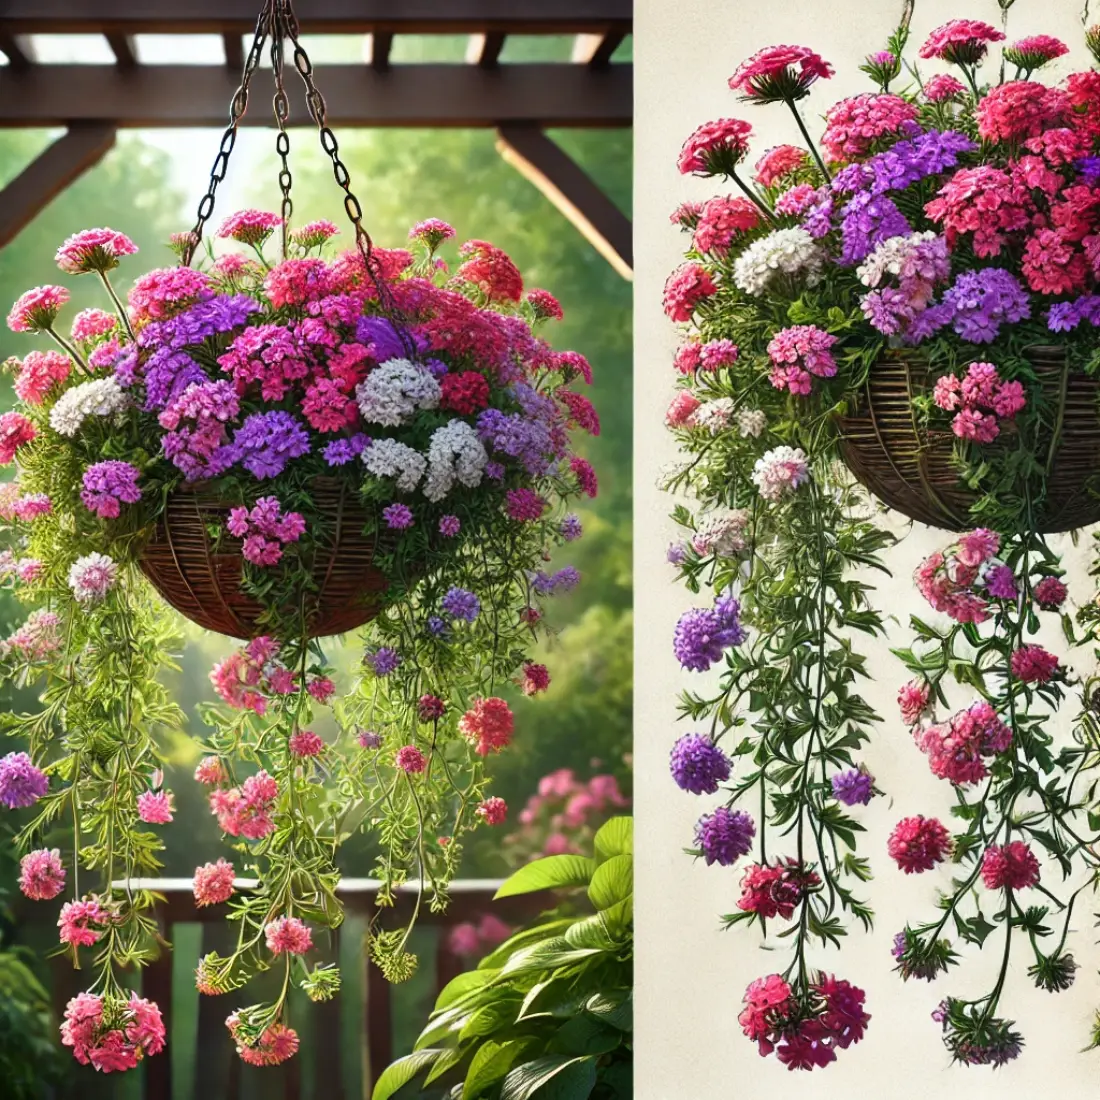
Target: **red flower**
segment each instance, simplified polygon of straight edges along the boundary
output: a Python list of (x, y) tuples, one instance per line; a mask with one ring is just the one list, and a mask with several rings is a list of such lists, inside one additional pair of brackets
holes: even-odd
[(981, 874), (985, 886), (992, 890), (1005, 888), (1019, 890), (1034, 886), (1040, 880), (1040, 869), (1038, 860), (1028, 845), (1021, 841), (1012, 841), (1002, 846), (993, 845), (986, 849), (983, 859)]
[(887, 848), (889, 854), (906, 874), (923, 872), (931, 869), (946, 858), (951, 848), (951, 840), (949, 832), (939, 820), (918, 815), (900, 820), (889, 837)]
[(484, 376), (474, 371), (466, 371), (456, 374), (448, 374), (443, 377), (440, 383), (442, 394), (440, 403), (443, 408), (456, 412), (461, 415), (470, 415), (487, 407), (489, 400), (489, 384)]

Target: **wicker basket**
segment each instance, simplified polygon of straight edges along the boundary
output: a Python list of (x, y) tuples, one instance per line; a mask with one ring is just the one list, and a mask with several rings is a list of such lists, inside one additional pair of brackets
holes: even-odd
[[(209, 528), (223, 524), (232, 505), (203, 487), (179, 489), (171, 495), (156, 528), (141, 557), (140, 568), (165, 601), (190, 620), (207, 629), (235, 638), (250, 639), (265, 630), (258, 622), (263, 607), (240, 590), (243, 560), (239, 552), (214, 552)], [(369, 621), (380, 611), (388, 581), (373, 563), (375, 543), (361, 533), (369, 518), (358, 498), (336, 479), (317, 479), (313, 485), (313, 504), (328, 519), (329, 544), (317, 548), (313, 570), (314, 590), (308, 593), (305, 609), (311, 638), (351, 631)]]
[[(881, 501), (915, 520), (947, 530), (963, 530), (975, 525), (968, 511), (980, 496), (961, 481), (952, 462), (955, 437), (950, 428), (929, 430), (919, 425), (912, 398), (930, 392), (937, 373), (915, 356), (901, 355), (874, 364), (859, 407), (850, 415), (840, 418), (842, 457), (855, 477)], [(1100, 500), (1090, 491), (1100, 470), (1100, 381), (1068, 369), (1060, 347), (1034, 348), (1028, 356), (1052, 413), (1052, 427), (1044, 429), (1037, 440), (1037, 458), (1048, 467), (1045, 496), (1037, 510), (1037, 530), (1049, 533), (1079, 528), (1100, 521)]]

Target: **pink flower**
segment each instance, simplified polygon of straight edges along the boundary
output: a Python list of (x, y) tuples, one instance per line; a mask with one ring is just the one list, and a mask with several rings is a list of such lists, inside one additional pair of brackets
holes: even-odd
[(110, 1001), (106, 1003), (101, 996), (85, 992), (68, 1001), (60, 1030), (62, 1044), (72, 1048), (75, 1059), (82, 1065), (92, 1065), (96, 1070), (106, 1073), (133, 1069), (145, 1057), (157, 1054), (164, 1049), (166, 1034), (160, 1010), (156, 1004), (132, 994), (127, 1002)]
[(903, 722), (910, 727), (916, 724), (923, 715), (928, 706), (930, 697), (930, 687), (925, 683), (920, 683), (916, 681), (911, 681), (900, 687), (898, 695), (898, 703)]
[(436, 721), (442, 717), (446, 709), (446, 702), (437, 696), (430, 694), (425, 694), (420, 697), (417, 708), (419, 720), (426, 723)]
[(78, 946), (91, 946), (101, 938), (103, 927), (110, 923), (110, 914), (94, 899), (66, 903), (62, 908), (58, 921), (60, 942)]
[(66, 876), (58, 849), (40, 849), (31, 852), (21, 858), (19, 886), (24, 895), (33, 900), (50, 900), (56, 897), (64, 887)]
[(82, 230), (69, 237), (56, 252), (55, 261), (62, 271), (71, 274), (95, 272), (103, 274), (119, 266), (119, 258), (138, 252), (137, 247), (131, 239), (123, 233), (105, 228)]
[(785, 1020), (795, 1009), (791, 1003), (792, 989), (778, 973), (756, 979), (746, 989), (743, 1000), (745, 1007), (738, 1017), (743, 1033), (753, 1041), (763, 1041), (768, 1033), (774, 1029), (779, 1021)]
[(1040, 34), (1019, 39), (1004, 48), (1004, 56), (1007, 61), (1023, 69), (1032, 70), (1068, 53), (1069, 49), (1065, 43), (1050, 35)]
[(523, 694), (530, 697), (538, 694), (547, 690), (551, 682), (549, 671), (545, 665), (528, 661), (524, 663), (520, 684)]
[(1063, 229), (1039, 229), (1026, 241), (1021, 269), (1030, 288), (1039, 293), (1051, 295), (1071, 294), (1083, 289), (1090, 273), (1085, 254), (1076, 248)]
[(463, 957), (471, 957), (477, 955), (481, 950), (481, 943), (478, 931), (474, 924), (469, 922), (464, 922), (454, 926), (449, 933), (447, 941), (448, 950), (453, 954)]
[(53, 387), (65, 381), (70, 373), (73, 364), (68, 356), (54, 351), (31, 351), (25, 358), (14, 383), (15, 392), (22, 401), (34, 405), (40, 405)]
[(258, 1066), (271, 1066), (280, 1064), (288, 1060), (297, 1052), (299, 1045), (299, 1038), (296, 1032), (280, 1022), (273, 1023), (263, 1033), (257, 1041), (250, 1045), (239, 1033), (240, 1021), (237, 1013), (233, 1013), (226, 1019), (226, 1025), (235, 1042), (238, 1056), (247, 1064)]
[(214, 790), (210, 796), (211, 809), (217, 818), (220, 828), (230, 836), (242, 836), (248, 839), (261, 839), (274, 831), (275, 825), (272, 816), (279, 793), (278, 782), (265, 771), (261, 770), (247, 779), (239, 788), (221, 789)]
[(697, 251), (724, 255), (737, 235), (750, 231), (758, 226), (761, 218), (757, 207), (745, 197), (718, 196), (708, 201), (703, 207), (695, 228), (693, 244)]
[(813, 83), (820, 78), (827, 79), (833, 75), (834, 68), (810, 48), (799, 46), (778, 45), (762, 49), (741, 64), (729, 79), (729, 88), (741, 92), (743, 99), (764, 102), (779, 100), (794, 101), (805, 97)]
[(1059, 610), (1069, 594), (1065, 585), (1058, 577), (1048, 576), (1038, 582), (1032, 591), (1036, 601), (1043, 610)]
[(810, 162), (809, 154), (805, 150), (793, 145), (786, 144), (770, 148), (755, 164), (755, 180), (765, 187), (771, 187), (792, 174), (808, 166)]
[(805, 395), (811, 393), (812, 377), (833, 377), (837, 371), (837, 365), (830, 351), (837, 341), (836, 337), (813, 325), (795, 325), (778, 331), (768, 344), (767, 351), (773, 365), (770, 380), (772, 385), (779, 389), (787, 388), (793, 393)]
[(524, 300), (531, 309), (536, 320), (562, 320), (564, 316), (563, 308), (555, 296), (543, 289), (536, 288), (527, 292)]
[(962, 82), (950, 74), (943, 73), (933, 75), (924, 83), (923, 90), (924, 97), (931, 103), (937, 103), (944, 102), (965, 94), (966, 89)]
[(264, 281), (264, 291), (275, 308), (301, 306), (324, 298), (329, 291), (328, 270), (326, 263), (319, 258), (296, 258), (282, 261), (268, 272)]
[(425, 771), (427, 763), (423, 753), (416, 747), (411, 745), (405, 745), (398, 750), (395, 757), (395, 766), (409, 774), (418, 774)]
[(919, 56), (926, 59), (935, 58), (958, 64), (975, 65), (985, 57), (989, 43), (1004, 41), (1005, 35), (988, 24), (977, 20), (955, 19), (935, 29), (921, 47)]
[(999, 427), (995, 418), (972, 409), (964, 409), (957, 414), (952, 422), (952, 431), (960, 438), (980, 443), (988, 443), (993, 441), (999, 433)]
[(219, 785), (227, 780), (228, 776), (220, 757), (204, 757), (196, 767), (194, 774), (195, 780), (204, 785), (214, 786)]
[(454, 228), (447, 222), (437, 218), (429, 218), (414, 225), (409, 231), (408, 239), (421, 241), (426, 244), (433, 250), (445, 240), (453, 238), (455, 234)]
[(7, 318), (9, 329), (14, 332), (34, 332), (47, 330), (51, 327), (61, 308), (70, 298), (69, 292), (66, 288), (55, 285), (47, 285), (33, 288), (25, 293), (13, 304)]
[(315, 677), (308, 680), (306, 685), (307, 691), (316, 701), (322, 704), (327, 704), (334, 694), (336, 689), (334, 683), (326, 677)]
[(670, 428), (679, 428), (690, 425), (695, 412), (697, 411), (701, 403), (690, 390), (680, 390), (673, 399), (665, 415), (665, 424)]
[(288, 234), (289, 239), (304, 248), (313, 248), (319, 246), (339, 233), (338, 227), (333, 222), (323, 219), (319, 219), (290, 230)]
[(153, 270), (140, 277), (134, 284), (129, 293), (128, 298), (132, 319), (136, 322), (147, 320), (165, 320), (201, 300), (206, 300), (213, 296), (209, 277), (203, 273), (188, 267), (176, 267)]
[(504, 799), (494, 796), (482, 802), (475, 813), (484, 820), (488, 825), (495, 826), (503, 823), (507, 817), (507, 806)]
[(775, 209), (777, 213), (792, 216), (799, 216), (803, 214), (818, 201), (820, 194), (817, 188), (810, 184), (805, 183), (795, 185), (778, 196), (775, 203)]
[(288, 953), (302, 956), (313, 947), (310, 928), (296, 917), (281, 917), (265, 926), (265, 936), (267, 947), (274, 954)]
[(255, 247), (262, 245), (276, 229), (282, 226), (284, 220), (276, 214), (253, 209), (249, 209), (232, 214), (224, 220), (217, 231), (216, 236), (224, 239), (228, 238)]
[(486, 241), (480, 240), (469, 240), (460, 247), (459, 254), (466, 260), (456, 271), (456, 278), (476, 285), (491, 302), (520, 302), (523, 291), (523, 280), (520, 272), (506, 252)]
[(695, 174), (703, 176), (730, 175), (747, 154), (752, 126), (748, 123), (738, 119), (724, 118), (700, 125), (685, 142), (678, 157), (678, 167), (681, 174)]
[(483, 915), (477, 926), (477, 932), (483, 944), (490, 948), (494, 947), (508, 939), (512, 934), (513, 930), (511, 926), (507, 925), (492, 913)]
[(895, 94), (887, 93), (867, 93), (839, 101), (830, 108), (825, 116), (826, 127), (820, 142), (833, 161), (853, 161), (865, 157), (880, 138), (894, 136), (905, 131), (918, 117), (918, 108)]
[(138, 816), (144, 823), (159, 824), (167, 824), (173, 820), (173, 797), (170, 791), (159, 790), (157, 791), (146, 791), (139, 795), (137, 801)]
[(226, 902), (233, 896), (235, 871), (233, 865), (220, 857), (216, 862), (209, 862), (196, 868), (193, 879), (193, 892), (197, 907), (203, 907)]
[(985, 164), (977, 167), (958, 169), (938, 192), (937, 197), (925, 205), (925, 212), (931, 221), (942, 224), (949, 247), (954, 249), (959, 236), (972, 232), (976, 255), (984, 257), (999, 254), (1005, 242), (1005, 234), (1030, 228), (1034, 207), (1032, 196), (1024, 185), (993, 165)]
[(1012, 143), (1039, 136), (1043, 131), (1061, 125), (1073, 110), (1065, 91), (1034, 82), (1024, 81), (1011, 81), (1004, 84), (995, 86), (980, 100), (976, 111), (979, 136), (986, 140)]
[(288, 746), (292, 754), (300, 758), (316, 757), (324, 750), (324, 743), (321, 737), (313, 731), (305, 730), (300, 730), (291, 735), (288, 742)]
[(677, 268), (669, 277), (665, 284), (663, 301), (665, 314), (674, 322), (684, 322), (689, 321), (701, 301), (717, 292), (717, 288), (706, 271), (698, 263), (686, 263)]
[(508, 490), (506, 497), (506, 511), (510, 519), (519, 522), (533, 522), (539, 519), (547, 508), (546, 502), (535, 490), (528, 488)]
[(951, 839), (947, 829), (939, 820), (920, 815), (902, 819), (895, 827), (888, 840), (887, 852), (906, 874), (923, 872), (931, 869), (946, 858), (951, 848)]
[(475, 743), (475, 753), (485, 756), (492, 752), (499, 752), (511, 742), (514, 729), (514, 715), (505, 700), (495, 697), (477, 699), (459, 721), (459, 731), (469, 740)]
[(1021, 841), (1012, 841), (1001, 846), (992, 845), (986, 849), (983, 857), (981, 874), (985, 886), (992, 890), (1004, 889), (1017, 890), (1028, 888), (1038, 884), (1040, 877), (1040, 867), (1036, 857), (1029, 846)]
[(914, 730), (914, 738), (919, 748), (928, 756), (931, 771), (935, 775), (960, 786), (976, 783), (988, 775), (986, 759), (1008, 750), (1012, 741), (1012, 731), (1000, 719), (991, 704), (981, 701), (952, 716), (948, 722)]
[(0, 415), (0, 465), (6, 465), (11, 463), (20, 447), (36, 438), (37, 432), (32, 423), (21, 414), (14, 412), (8, 412)]
[(41, 560), (33, 558), (24, 558), (17, 563), (15, 569), (16, 575), (21, 582), (27, 584), (32, 584), (43, 576), (46, 567)]
[(1039, 645), (1025, 645), (1014, 651), (1010, 658), (1010, 667), (1013, 677), (1025, 683), (1048, 683), (1060, 668), (1058, 658)]

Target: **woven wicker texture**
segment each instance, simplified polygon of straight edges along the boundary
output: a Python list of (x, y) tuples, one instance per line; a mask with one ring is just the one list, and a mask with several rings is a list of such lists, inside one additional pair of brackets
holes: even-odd
[[(898, 356), (875, 364), (859, 407), (853, 414), (840, 419), (842, 456), (853, 475), (881, 501), (916, 521), (948, 530), (964, 530), (976, 525), (967, 512), (980, 496), (961, 482), (951, 460), (955, 438), (950, 428), (927, 430), (919, 426), (912, 398), (930, 392), (938, 373), (915, 357)], [(1051, 413), (1048, 426), (1038, 436), (1035, 457), (1049, 469), (1045, 496), (1036, 512), (1037, 530), (1048, 533), (1075, 529), (1100, 521), (1100, 500), (1092, 493), (1100, 468), (1100, 381), (1066, 369), (1064, 354), (1057, 348), (1035, 348), (1029, 355)], [(1011, 427), (1002, 426), (1002, 440), (1010, 439)]]
[[(141, 558), (141, 569), (162, 597), (186, 618), (205, 628), (234, 638), (249, 639), (266, 631), (257, 623), (263, 607), (240, 590), (243, 560), (238, 550), (215, 553), (208, 527), (223, 524), (232, 505), (202, 487), (174, 491)], [(316, 550), (313, 572), (315, 590), (307, 594), (305, 609), (311, 638), (352, 631), (375, 617), (382, 605), (382, 596), (388, 586), (385, 575), (373, 565), (374, 542), (361, 533), (369, 518), (355, 494), (335, 479), (317, 479), (313, 485), (313, 504), (326, 519), (321, 529), (330, 534)]]

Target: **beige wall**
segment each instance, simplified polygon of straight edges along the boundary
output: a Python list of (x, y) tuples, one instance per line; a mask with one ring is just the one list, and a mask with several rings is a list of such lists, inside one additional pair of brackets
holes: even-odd
[[(755, 154), (781, 141), (799, 140), (786, 108), (743, 106), (725, 86), (739, 61), (766, 44), (795, 43), (811, 45), (837, 66), (838, 76), (818, 85), (807, 111), (816, 116), (842, 96), (872, 89), (855, 67), (862, 55), (882, 47), (901, 9), (900, 0), (637, 0), (635, 24), (636, 92), (636, 255), (636, 599), (637, 973), (636, 1094), (639, 1100), (701, 1100), (884, 1097), (900, 1100), (963, 1096), (978, 1098), (1082, 1098), (1100, 1096), (1100, 1052), (1079, 1055), (1100, 997), (1092, 913), (1084, 906), (1075, 921), (1074, 951), (1082, 967), (1075, 987), (1057, 996), (1037, 991), (1029, 984), (1022, 950), (1002, 1003), (1004, 1014), (1016, 1018), (1028, 1042), (1021, 1059), (1006, 1070), (952, 1068), (929, 1014), (943, 995), (985, 991), (1000, 961), (996, 945), (935, 984), (904, 983), (891, 971), (890, 942), (907, 918), (931, 913), (935, 887), (949, 876), (903, 876), (885, 857), (886, 832), (901, 815), (946, 810), (949, 788), (933, 778), (897, 718), (893, 700), (904, 670), (881, 644), (868, 647), (875, 681), (866, 694), (887, 719), (865, 757), (887, 795), (859, 813), (870, 831), (867, 848), (879, 876), (866, 891), (878, 915), (873, 935), (854, 930), (842, 954), (815, 950), (814, 962), (866, 988), (872, 1021), (865, 1040), (813, 1075), (790, 1073), (773, 1058), (763, 1059), (740, 1034), (736, 1020), (743, 991), (751, 978), (785, 968), (787, 958), (762, 951), (755, 931), (719, 931), (717, 914), (735, 909), (740, 871), (695, 864), (683, 854), (697, 816), (718, 800), (680, 793), (667, 774), (668, 752), (675, 738), (689, 727), (676, 724), (676, 692), (690, 681), (677, 668), (669, 647), (674, 622), (692, 600), (672, 579), (663, 553), (675, 530), (667, 517), (671, 502), (654, 487), (660, 468), (675, 456), (661, 420), (675, 379), (670, 363), (677, 336), (659, 307), (663, 280), (680, 258), (681, 237), (667, 216), (685, 198), (706, 198), (717, 191), (711, 182), (679, 177), (674, 162), (683, 139), (702, 121), (724, 116), (746, 117), (758, 131)], [(883, 587), (883, 604), (900, 619), (891, 629), (890, 644), (906, 639), (905, 620), (920, 605), (908, 578), (917, 560), (946, 539), (919, 526), (888, 557), (896, 579)], [(1046, 31), (1074, 45), (1074, 63), (1085, 66), (1079, 19), (1082, 0), (1017, 0), (1010, 22), (1010, 36)], [(913, 39), (918, 46), (930, 29), (955, 16), (1000, 20), (996, 0), (917, 0)], [(1073, 565), (1070, 591), (1081, 601), (1092, 591), (1085, 573), (1090, 539), (1066, 552)], [(1079, 651), (1075, 659), (1083, 668), (1090, 655)]]

